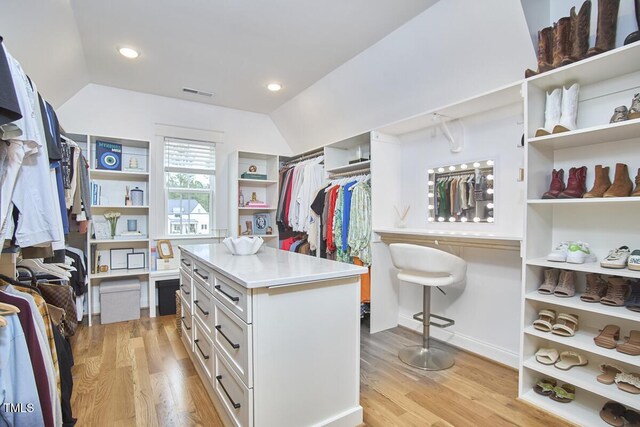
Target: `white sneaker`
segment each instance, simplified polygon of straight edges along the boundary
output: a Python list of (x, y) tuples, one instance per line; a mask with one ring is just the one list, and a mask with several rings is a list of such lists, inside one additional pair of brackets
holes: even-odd
[(567, 263), (579, 264), (596, 262), (597, 260), (596, 256), (591, 252), (588, 244), (583, 242), (577, 242), (569, 244), (567, 255)]
[(547, 260), (554, 262), (567, 262), (567, 257), (568, 249), (571, 242), (562, 242), (547, 255)]
[(617, 249), (611, 250), (606, 258), (601, 261), (601, 267), (605, 268), (624, 269), (627, 265), (627, 261), (630, 255), (630, 249), (626, 246), (622, 246)]
[(638, 271), (640, 271), (640, 250), (636, 249), (631, 254), (628, 259), (627, 264), (628, 262), (628, 269)]

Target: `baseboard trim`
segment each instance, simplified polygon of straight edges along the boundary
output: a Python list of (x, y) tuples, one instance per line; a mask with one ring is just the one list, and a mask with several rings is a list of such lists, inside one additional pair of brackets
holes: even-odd
[(358, 405), (358, 406), (335, 416), (329, 419), (325, 420), (320, 423), (315, 426), (317, 427), (349, 427), (361, 425), (363, 422), (363, 410), (362, 406)]
[[(476, 354), (512, 368), (517, 368), (519, 363), (519, 355), (504, 349), (459, 333), (454, 333), (443, 329), (431, 328), (431, 336), (436, 339), (454, 347)], [(422, 335), (422, 323), (410, 317), (400, 314), (398, 318), (398, 324)]]

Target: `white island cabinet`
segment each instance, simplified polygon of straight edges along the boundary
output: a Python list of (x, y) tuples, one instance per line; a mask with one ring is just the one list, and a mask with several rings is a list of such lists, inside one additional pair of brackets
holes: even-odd
[(362, 408), (359, 403), (360, 302), (360, 275), (367, 271), (362, 267), (264, 247), (256, 255), (232, 256), (224, 245), (181, 245), (182, 338), (189, 354), (225, 425), (248, 427), (356, 426), (362, 423)]

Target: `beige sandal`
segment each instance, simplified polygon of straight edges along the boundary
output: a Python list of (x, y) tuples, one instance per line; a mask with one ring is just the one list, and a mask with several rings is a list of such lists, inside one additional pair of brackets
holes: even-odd
[(564, 351), (560, 353), (559, 361), (555, 362), (555, 367), (562, 370), (568, 370), (574, 367), (579, 366), (584, 366), (588, 364), (588, 360), (582, 355), (578, 353), (571, 351)]
[(622, 372), (615, 375), (615, 382), (620, 390), (633, 394), (640, 394), (640, 377), (636, 374)]
[(578, 316), (564, 313), (560, 313), (557, 317), (556, 323), (552, 326), (552, 333), (562, 336), (568, 337), (572, 337), (578, 329)]
[(623, 372), (622, 368), (618, 367), (618, 366), (607, 363), (600, 365), (600, 370), (604, 373), (596, 377), (598, 382), (608, 385), (610, 385), (614, 383), (616, 375), (617, 375)]
[(540, 348), (535, 355), (537, 361), (542, 364), (547, 365), (554, 365), (558, 361), (559, 355), (558, 350), (550, 348)]
[(540, 310), (538, 314), (539, 318), (533, 322), (534, 328), (544, 332), (549, 332), (552, 330), (556, 317), (556, 311), (548, 309), (544, 309)]

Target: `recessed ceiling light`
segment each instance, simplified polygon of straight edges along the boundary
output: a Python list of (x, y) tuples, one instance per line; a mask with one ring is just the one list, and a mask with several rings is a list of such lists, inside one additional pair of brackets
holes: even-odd
[(273, 92), (276, 92), (281, 90), (282, 89), (282, 85), (274, 82), (275, 83), (270, 83), (267, 85), (267, 89)]
[(132, 48), (128, 47), (120, 47), (118, 50), (121, 55), (125, 57), (130, 59), (134, 59), (138, 57), (140, 53), (136, 50)]

